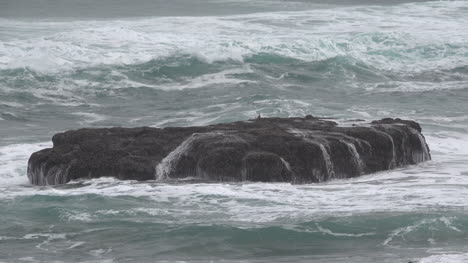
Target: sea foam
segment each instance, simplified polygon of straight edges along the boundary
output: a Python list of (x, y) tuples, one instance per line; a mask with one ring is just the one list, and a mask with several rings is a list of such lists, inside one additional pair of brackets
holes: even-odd
[[(364, 9), (357, 7), (341, 7), (293, 12), (280, 12), (225, 16), (187, 17), (166, 17), (131, 19), (110, 21), (32, 22), (12, 20), (1, 20), (7, 32), (17, 31), (19, 35), (0, 38), (0, 69), (28, 68), (39, 72), (50, 73), (104, 65), (123, 65), (143, 63), (152, 60), (187, 54), (209, 63), (230, 60), (241, 62), (255, 54), (269, 53), (306, 61), (318, 61), (341, 56), (345, 56), (373, 67), (405, 74), (434, 69), (449, 69), (465, 65), (468, 59), (466, 55), (468, 33), (462, 30), (468, 21), (466, 16), (454, 16), (466, 7), (466, 1), (451, 1), (442, 3), (434, 2), (388, 6), (371, 6)], [(436, 30), (438, 40), (433, 39)], [(31, 31), (19, 30), (28, 27)]]

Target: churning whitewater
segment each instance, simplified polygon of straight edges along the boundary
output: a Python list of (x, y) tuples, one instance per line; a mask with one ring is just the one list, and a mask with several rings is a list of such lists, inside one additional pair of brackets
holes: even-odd
[[(59, 5), (53, 1), (0, 0), (0, 211), (0, 262), (122, 262), (126, 261), (243, 262), (408, 262), (431, 263), (468, 261), (468, 33), (468, 1), (375, 1), (357, 0), (326, 3), (318, 1), (244, 0), (157, 1), (137, 0), (129, 4), (124, 1), (64, 1)], [(167, 178), (174, 165), (201, 135), (190, 136), (154, 168), (155, 181), (124, 181), (108, 178), (75, 181), (55, 186), (33, 186), (27, 180), (27, 162), (32, 153), (52, 146), (51, 137), (58, 132), (87, 127), (159, 127), (205, 125), (264, 117), (303, 117), (309, 114), (327, 118), (346, 126), (359, 119), (367, 122), (388, 117), (410, 119), (420, 123), (432, 157), (431, 161), (349, 179), (337, 179), (316, 184), (294, 185), (286, 183), (207, 183), (194, 176), (180, 180)], [(343, 140), (359, 174), (366, 169), (354, 144)], [(337, 177), (326, 145), (319, 144), (328, 177)], [(423, 160), (429, 151), (412, 157)], [(302, 136), (300, 130), (293, 130), (295, 136)], [(395, 168), (395, 161), (388, 164), (388, 168)], [(283, 166), (289, 167), (287, 160), (282, 159)]]

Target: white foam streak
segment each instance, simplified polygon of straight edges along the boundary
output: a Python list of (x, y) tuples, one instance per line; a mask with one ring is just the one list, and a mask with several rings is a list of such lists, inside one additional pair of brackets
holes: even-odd
[(76, 112), (71, 114), (84, 117), (84, 120), (79, 122), (82, 125), (86, 125), (98, 122), (100, 122), (107, 119), (107, 117), (106, 116), (94, 113), (82, 112)]
[(427, 225), (433, 223), (437, 221), (437, 219), (425, 219), (416, 223), (416, 224), (403, 227), (397, 229), (393, 231), (392, 232), (388, 238), (382, 243), (382, 245), (386, 246), (390, 244), (396, 237), (400, 237), (404, 238), (404, 236), (411, 232), (412, 232), (424, 225)]
[(329, 229), (323, 227), (318, 224), (316, 224), (317, 227), (320, 232), (333, 236), (342, 237), (356, 237), (371, 236), (376, 234), (375, 232), (361, 233), (357, 234), (341, 233), (334, 232)]
[(419, 263), (463, 263), (468, 262), (468, 253), (459, 253), (457, 254), (448, 254), (434, 255), (424, 258), (419, 261)]
[[(365, 84), (365, 89), (371, 93), (390, 93), (395, 92), (412, 93), (428, 91), (452, 90), (467, 89), (468, 85), (468, 81), (463, 80), (459, 81), (447, 81), (434, 84), (433, 82), (411, 81), (391, 81), (380, 83)], [(446, 65), (454, 65), (449, 63)]]
[[(244, 74), (253, 72), (247, 65), (241, 68), (226, 70), (215, 73), (201, 75), (201, 76), (185, 81), (187, 83), (181, 83), (173, 85), (158, 85), (152, 86), (158, 89), (167, 90), (173, 90), (192, 89), (206, 87), (214, 86), (217, 84), (232, 84), (249, 83), (253, 83), (253, 81), (238, 79), (232, 76), (238, 74)], [(148, 86), (146, 83), (144, 86)]]

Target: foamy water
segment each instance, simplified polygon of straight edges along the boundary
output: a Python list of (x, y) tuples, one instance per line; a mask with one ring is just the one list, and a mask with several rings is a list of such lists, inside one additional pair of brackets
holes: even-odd
[[(0, 246), (0, 262), (121, 262), (125, 261), (244, 262), (465, 262), (468, 236), (468, 114), (468, 30), (468, 1), (407, 2), (375, 2), (355, 1), (330, 5), (318, 2), (246, 1), (157, 2), (147, 3), (143, 0), (123, 8), (106, 8), (104, 3), (64, 2), (62, 7), (43, 2), (51, 10), (63, 10), (41, 16), (42, 7), (30, 2), (21, 9), (22, 0), (6, 6), (10, 13), (0, 12), (0, 52)], [(51, 146), (50, 138), (57, 132), (85, 127), (136, 126), (156, 127), (202, 125), (253, 118), (258, 115), (283, 117), (312, 115), (333, 118), (345, 126), (350, 119), (374, 120), (385, 117), (398, 117), (419, 121), (431, 151), (432, 161), (356, 178), (308, 185), (294, 185), (282, 183), (203, 183), (195, 179), (140, 182), (104, 178), (71, 182), (60, 186), (31, 186), (26, 177), (27, 161), (31, 153)], [(156, 173), (165, 178), (172, 163), (185, 148), (182, 144), (167, 161), (154, 168)]]
[[(462, 29), (468, 20), (464, 14), (466, 1), (414, 3), (394, 6), (342, 7), (291, 12), (260, 13), (243, 15), (191, 17), (163, 17), (98, 21), (30, 22), (7, 19), (1, 19), (4, 35), (0, 44), (0, 69), (28, 68), (41, 73), (53, 73), (106, 65), (122, 65), (137, 64), (175, 56), (188, 55), (209, 63), (231, 60), (241, 62), (254, 55), (265, 53), (307, 61), (318, 61), (343, 56), (355, 63), (364, 63), (381, 70), (386, 70), (401, 74), (416, 73), (429, 70), (447, 70), (466, 65), (466, 40), (468, 33)], [(23, 35), (26, 29), (29, 36)]]
[[(108, 178), (71, 182), (64, 186), (47, 187), (29, 186), (26, 175), (27, 159), (32, 152), (45, 147), (51, 147), (50, 143), (8, 145), (0, 148), (1, 199), (3, 206), (14, 208), (26, 201), (41, 204), (61, 207), (56, 211), (58, 224), (101, 224), (113, 219), (131, 222), (188, 226), (212, 226), (228, 224), (237, 229), (261, 229), (266, 226), (282, 228), (286, 231), (312, 233), (335, 238), (372, 238), (380, 248), (401, 248), (414, 246), (413, 242), (422, 242), (429, 245), (425, 249), (418, 248), (417, 255), (423, 255), (420, 262), (463, 262), (465, 254), (444, 254), (448, 235), (458, 239), (464, 237), (468, 226), (465, 201), (468, 197), (466, 136), (459, 134), (460, 139), (450, 134), (426, 135), (434, 161), (351, 179), (335, 180), (325, 183), (306, 185), (251, 183), (234, 184), (174, 182), (170, 183), (125, 181)], [(82, 234), (47, 232), (25, 234), (21, 237), (8, 235), (0, 237), (3, 242), (10, 240), (27, 240), (38, 247), (54, 245), (53, 249), (65, 254), (67, 250), (91, 242), (74, 240), (71, 236)], [(114, 206), (99, 205), (102, 198), (110, 200), (122, 200), (123, 204)], [(377, 224), (385, 224), (384, 217), (395, 218), (404, 222), (383, 227)], [(66, 204), (75, 199), (90, 202), (91, 206)], [(334, 222), (337, 218), (348, 218), (349, 222)], [(66, 242), (59, 249), (56, 242)]]

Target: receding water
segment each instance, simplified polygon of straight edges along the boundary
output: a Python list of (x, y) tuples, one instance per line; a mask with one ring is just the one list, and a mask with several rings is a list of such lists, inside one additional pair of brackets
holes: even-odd
[[(0, 0), (0, 211), (0, 262), (152, 262), (156, 261), (217, 262), (401, 262), (417, 261), (421, 263), (468, 262), (468, 29), (468, 1), (327, 1), (230, 0), (176, 1)], [(307, 114), (334, 118), (372, 120), (385, 117), (398, 117), (416, 120), (421, 124), (433, 158), (430, 162), (357, 178), (310, 185), (251, 183), (235, 184), (176, 181), (132, 182), (104, 178), (51, 187), (31, 186), (26, 177), (27, 161), (32, 152), (51, 146), (50, 137), (57, 132), (85, 127), (138, 126), (155, 127), (201, 125), (252, 118), (258, 116), (303, 116)]]

